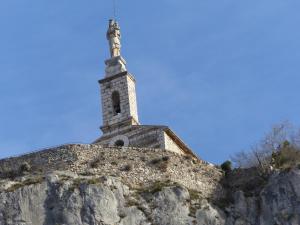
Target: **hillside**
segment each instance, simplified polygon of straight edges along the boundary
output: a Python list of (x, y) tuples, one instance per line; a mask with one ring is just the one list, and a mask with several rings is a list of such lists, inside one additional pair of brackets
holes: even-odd
[(67, 145), (14, 158), (0, 160), (0, 224), (7, 225), (111, 225), (144, 225), (148, 224), (165, 225), (259, 225), (300, 225), (300, 173), (298, 169), (282, 172), (278, 171), (265, 178), (261, 178), (255, 170), (237, 170), (226, 176), (219, 168), (191, 156), (185, 156), (157, 149), (119, 148), (103, 148), (97, 145)]

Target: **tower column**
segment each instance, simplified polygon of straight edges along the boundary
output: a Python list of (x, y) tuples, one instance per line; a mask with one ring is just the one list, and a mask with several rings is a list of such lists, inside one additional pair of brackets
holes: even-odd
[(106, 66), (105, 73), (105, 78), (99, 81), (101, 93), (103, 125), (100, 129), (103, 131), (104, 135), (113, 133), (126, 127), (139, 124), (138, 119), (137, 105), (135, 85), (135, 80), (133, 76), (127, 72), (126, 66), (126, 62), (121, 55), (121, 35), (120, 28), (117, 22), (113, 20), (109, 20), (109, 27), (107, 33), (107, 37), (109, 44), (111, 58), (105, 61)]

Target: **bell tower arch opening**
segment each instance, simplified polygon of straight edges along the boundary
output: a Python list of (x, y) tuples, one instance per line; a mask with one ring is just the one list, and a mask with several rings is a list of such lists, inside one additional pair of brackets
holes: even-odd
[(113, 112), (114, 116), (120, 114), (121, 112), (120, 96), (119, 92), (118, 91), (114, 91), (112, 94), (112, 102)]

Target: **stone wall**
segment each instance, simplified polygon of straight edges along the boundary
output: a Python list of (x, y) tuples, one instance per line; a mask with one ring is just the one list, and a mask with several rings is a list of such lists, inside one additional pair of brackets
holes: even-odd
[[(130, 121), (131, 119), (137, 123), (130, 122), (126, 125), (132, 125), (138, 123), (137, 106), (136, 100), (135, 85), (135, 81), (133, 77), (126, 72), (109, 78), (104, 79), (100, 81), (101, 95), (103, 113), (103, 127), (110, 126), (128, 120)], [(119, 93), (120, 100), (120, 104), (121, 112), (117, 114), (114, 113), (112, 99), (112, 95), (115, 92)], [(108, 132), (105, 130), (104, 128), (104, 132)]]
[(127, 89), (129, 101), (129, 106), (130, 114), (137, 122), (139, 121), (138, 116), (137, 99), (136, 94), (135, 81), (132, 76), (126, 76), (127, 81)]
[(166, 132), (163, 133), (164, 137), (164, 148), (168, 150), (169, 151), (171, 151), (179, 154), (183, 154), (183, 152), (181, 148), (169, 137), (170, 136), (166, 134)]
[(136, 126), (131, 126), (126, 129), (120, 130), (119, 132), (107, 135), (107, 134), (98, 139), (95, 143), (108, 147), (115, 147), (115, 142), (119, 139), (123, 140), (128, 139), (124, 141), (126, 143), (125, 147), (131, 146), (129, 147), (150, 148), (157, 148), (164, 149), (180, 154), (185, 154), (184, 150), (164, 131), (168, 128), (165, 126), (156, 126), (138, 125), (134, 125)]
[(190, 189), (196, 190), (201, 193), (204, 197), (211, 197), (212, 192), (217, 197), (215, 193), (223, 193), (219, 183), (223, 175), (221, 171), (201, 160), (196, 159), (189, 156), (184, 156), (159, 149), (123, 148), (107, 148), (96, 145), (66, 145), (60, 147), (17, 157), (0, 160), (0, 176), (11, 170), (19, 170), (20, 166), (25, 162), (32, 166), (32, 172), (44, 174), (55, 170), (71, 171), (78, 174), (107, 175), (121, 177), (124, 183), (137, 188), (141, 186), (150, 185), (156, 182), (162, 182), (171, 181), (176, 182)]
[[(130, 147), (149, 148), (164, 148), (164, 137), (163, 130), (157, 127), (151, 126), (144, 126), (139, 125), (130, 127), (126, 130), (124, 130), (112, 135), (107, 135), (103, 136), (100, 140), (97, 141), (97, 143), (103, 146), (108, 146), (112, 147), (114, 143), (110, 142), (117, 136), (125, 136), (128, 140), (128, 144)], [(129, 146), (124, 146), (127, 147)]]

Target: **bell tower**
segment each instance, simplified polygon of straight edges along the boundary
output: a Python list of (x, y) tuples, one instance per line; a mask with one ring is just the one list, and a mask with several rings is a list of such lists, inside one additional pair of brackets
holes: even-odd
[(99, 81), (101, 92), (102, 109), (103, 113), (103, 125), (101, 129), (104, 135), (108, 135), (119, 131), (133, 125), (139, 125), (138, 118), (135, 84), (135, 79), (131, 74), (127, 72), (126, 66), (126, 62), (121, 55), (121, 34), (119, 24), (114, 20), (109, 20), (109, 27), (107, 33), (107, 38), (109, 45), (110, 54), (111, 58), (105, 61), (106, 66), (104, 79)]

